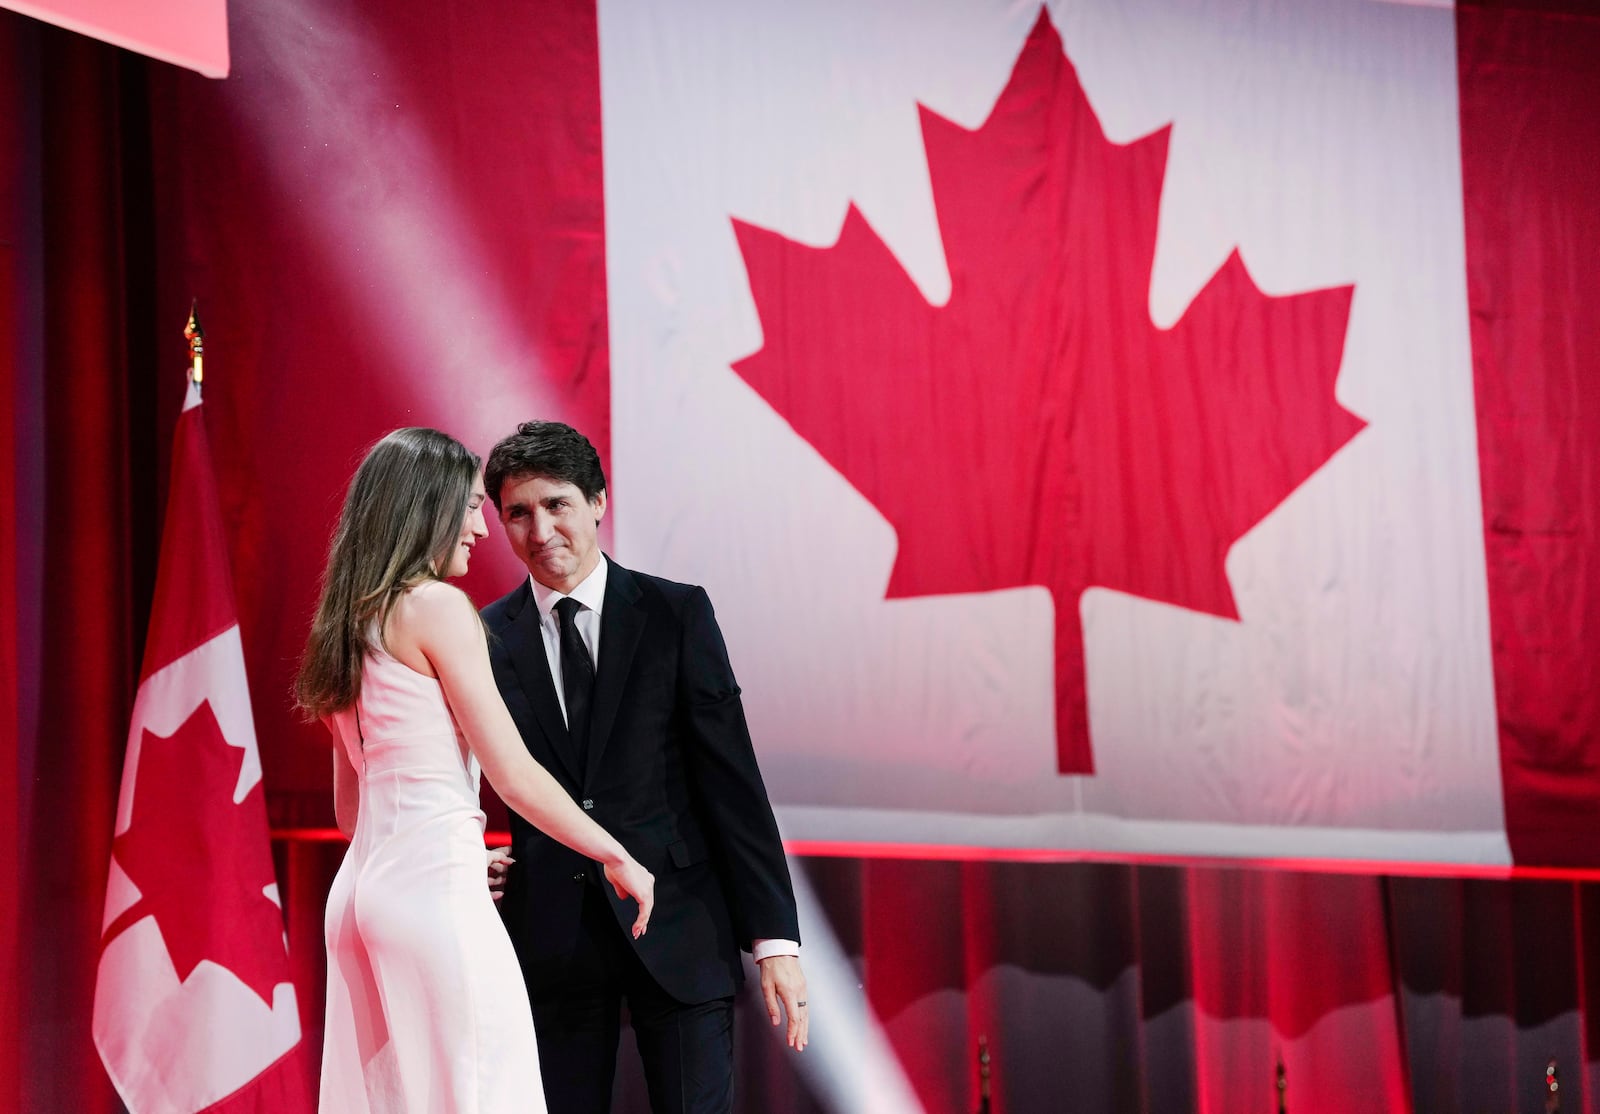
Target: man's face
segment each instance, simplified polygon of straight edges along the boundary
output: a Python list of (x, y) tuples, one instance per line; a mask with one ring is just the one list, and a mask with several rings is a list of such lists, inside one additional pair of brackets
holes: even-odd
[(560, 593), (569, 593), (597, 566), (600, 556), (596, 530), (606, 508), (606, 494), (602, 490), (591, 503), (576, 485), (544, 476), (511, 477), (501, 485), (500, 518), (513, 550), (538, 582)]

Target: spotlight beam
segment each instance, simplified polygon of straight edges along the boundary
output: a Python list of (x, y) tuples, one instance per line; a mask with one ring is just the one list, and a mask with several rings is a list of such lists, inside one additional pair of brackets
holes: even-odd
[(366, 319), (364, 331), (378, 342), (432, 424), (442, 425), (471, 444), (485, 443), (501, 435), (509, 415), (568, 419), (567, 407), (549, 384), (544, 359), (481, 262), (487, 254), (470, 229), (428, 142), (399, 108), (403, 98), (382, 79), (397, 69), (356, 30), (304, 0), (289, 0), (273, 5), (238, 5), (232, 13), (240, 25), (239, 41), (266, 60), (262, 71), (238, 75), (250, 84), (250, 107), (234, 103), (238, 124), (256, 134), (284, 198), (312, 198), (288, 207), (301, 216)]

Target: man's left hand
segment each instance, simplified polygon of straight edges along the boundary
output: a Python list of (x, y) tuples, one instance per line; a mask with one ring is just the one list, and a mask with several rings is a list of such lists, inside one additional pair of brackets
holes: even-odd
[(759, 964), (762, 992), (772, 1025), (777, 1027), (786, 1013), (788, 1022), (786, 1042), (797, 1051), (802, 1051), (808, 1042), (809, 1024), (809, 1010), (807, 1004), (806, 982), (798, 957), (791, 955), (777, 955), (761, 960)]
[(497, 902), (503, 898), (508, 868), (515, 860), (510, 856), (510, 846), (486, 848), (487, 864), (487, 884), (493, 900)]

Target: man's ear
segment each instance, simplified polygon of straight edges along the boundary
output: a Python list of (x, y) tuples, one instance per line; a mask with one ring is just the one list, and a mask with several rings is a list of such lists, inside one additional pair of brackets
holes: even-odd
[(607, 493), (603, 488), (590, 503), (594, 510), (596, 524), (598, 525), (603, 518), (607, 505)]

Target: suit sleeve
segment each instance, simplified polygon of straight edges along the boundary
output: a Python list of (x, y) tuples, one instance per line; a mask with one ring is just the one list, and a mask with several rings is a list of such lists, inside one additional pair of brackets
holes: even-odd
[(702, 588), (693, 589), (684, 608), (680, 693), (688, 731), (686, 762), (701, 809), (725, 867), (735, 930), (745, 951), (758, 937), (800, 941), (795, 901), (784, 850), (749, 735), (740, 693), (709, 598)]

